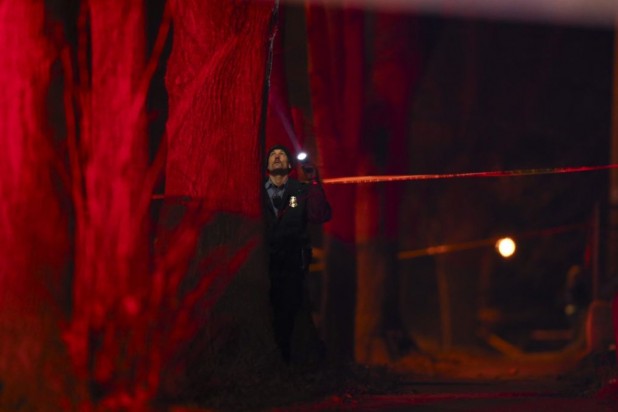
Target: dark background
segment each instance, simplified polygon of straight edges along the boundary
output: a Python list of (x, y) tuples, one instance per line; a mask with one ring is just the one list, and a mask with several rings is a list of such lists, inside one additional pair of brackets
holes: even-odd
[[(469, 18), (452, 18), (426, 14), (409, 14), (410, 25), (417, 25), (422, 58), (419, 82), (414, 93), (409, 116), (408, 162), (410, 174), (437, 174), (508, 170), (550, 169), (609, 164), (613, 31), (605, 28)], [(400, 244), (403, 251), (445, 244), (458, 244), (509, 235), (517, 241), (517, 253), (507, 261), (495, 253), (493, 243), (456, 252), (400, 261), (400, 309), (407, 331), (418, 339), (438, 344), (444, 337), (440, 324), (440, 303), (437, 276), (439, 266), (447, 279), (453, 344), (482, 345), (477, 332), (483, 326), (530, 350), (548, 349), (529, 340), (532, 329), (569, 329), (569, 321), (564, 313), (567, 272), (572, 265), (582, 266), (590, 289), (596, 272), (602, 281), (598, 297), (609, 298), (612, 290), (603, 278), (604, 249), (593, 245), (604, 236), (603, 229), (595, 231), (595, 223), (602, 228), (605, 222), (608, 176), (606, 171), (472, 179), (459, 178), (398, 183), (405, 186), (405, 198), (400, 219)], [(285, 27), (285, 57), (291, 104), (310, 112), (303, 10), (296, 7), (284, 8), (287, 23)], [(494, 315), (486, 323), (481, 319), (488, 310)], [(377, 34), (366, 30), (367, 39)], [(364, 64), (371, 66), (370, 55)]]

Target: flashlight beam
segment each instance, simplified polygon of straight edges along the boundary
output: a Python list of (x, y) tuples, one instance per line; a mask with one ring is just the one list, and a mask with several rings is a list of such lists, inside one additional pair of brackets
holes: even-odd
[(525, 169), (518, 170), (502, 171), (469, 172), (465, 173), (429, 174), (399, 175), (367, 176), (350, 177), (328, 178), (321, 179), (323, 184), (355, 184), (370, 183), (393, 182), (423, 180), (432, 180), (458, 178), (478, 178), (507, 177), (573, 173), (587, 172), (612, 169), (618, 169), (618, 164), (608, 164), (610, 165), (587, 166), (559, 168)]

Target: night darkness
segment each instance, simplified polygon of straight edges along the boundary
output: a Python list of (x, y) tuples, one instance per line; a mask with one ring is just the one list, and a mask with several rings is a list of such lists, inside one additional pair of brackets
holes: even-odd
[[(609, 269), (610, 175), (607, 170), (576, 173), (546, 173), (553, 169), (611, 165), (615, 33), (613, 27), (513, 20), (336, 7), (317, 2), (301, 5), (275, 2), (54, 0), (0, 1), (0, 85), (7, 95), (0, 107), (3, 151), (0, 155), (0, 341), (0, 410), (145, 410), (190, 405), (219, 408), (268, 408), (295, 402), (312, 402), (336, 391), (360, 396), (384, 390), (394, 380), (434, 382), (482, 376), (502, 380), (502, 364), (522, 377), (570, 372), (578, 362), (604, 357), (615, 370), (611, 317), (616, 281)], [(331, 222), (310, 228), (315, 250), (307, 283), (310, 313), (326, 350), (319, 364), (286, 365), (279, 356), (273, 338), (261, 193), (264, 176), (264, 148), (276, 143), (307, 150), (318, 168), (334, 214)], [(448, 178), (348, 184), (328, 182), (339, 177), (451, 174)], [(504, 235), (518, 242), (515, 255), (505, 260), (493, 246)], [(302, 353), (311, 343), (305, 323), (295, 328), (293, 350)], [(505, 177), (457, 177), (464, 173), (535, 170), (539, 172)], [(548, 364), (535, 363), (539, 354), (552, 359)]]
[[(415, 28), (407, 33), (415, 39), (410, 47), (416, 52), (418, 79), (411, 94), (406, 122), (407, 174), (429, 174), (564, 168), (575, 166), (608, 164), (610, 147), (613, 32), (608, 29), (480, 19), (442, 18), (432, 15), (408, 15), (408, 25)], [(592, 277), (592, 245), (594, 218), (603, 221), (607, 208), (608, 176), (606, 171), (588, 173), (478, 179), (458, 179), (399, 183), (405, 192), (399, 218), (400, 251), (420, 249), (439, 245), (459, 244), (510, 235), (520, 239), (516, 255), (507, 261), (495, 253), (493, 242), (469, 250), (402, 261), (397, 274), (402, 284), (400, 309), (409, 332), (441, 341), (435, 261), (443, 260), (447, 278), (452, 284), (452, 312), (457, 315), (454, 343), (477, 345), (481, 301), (500, 312), (503, 320), (491, 326), (526, 345), (535, 345), (524, 336), (536, 328), (562, 329), (569, 322), (564, 314), (566, 275), (571, 266), (580, 265)], [(291, 103), (308, 108), (310, 91), (302, 64), (305, 40), (301, 9), (291, 9), (288, 14), (286, 57), (291, 56), (287, 67)], [(393, 162), (388, 153), (388, 135), (370, 127), (377, 163)], [(375, 26), (367, 25), (365, 42), (380, 36)], [(613, 286), (605, 284), (599, 292), (606, 300), (613, 294)], [(480, 298), (480, 276), (488, 278), (484, 296)], [(599, 249), (598, 270), (602, 272), (605, 250)], [(369, 55), (361, 70), (371, 70), (373, 63)], [(372, 87), (365, 85), (365, 99)], [(548, 349), (541, 342), (536, 350)], [(369, 13), (368, 22), (376, 19)]]
[[(556, 168), (581, 165), (601, 165), (609, 163), (610, 110), (612, 75), (612, 35), (610, 31), (507, 22), (427, 19), (430, 42), (423, 82), (418, 91), (412, 116), (410, 152), (415, 173)], [(508, 235), (520, 236), (519, 249), (514, 257), (505, 262), (489, 247), (490, 268), (481, 269), (485, 263), (461, 253), (443, 257), (450, 260), (446, 267), (463, 266), (463, 271), (450, 274), (469, 293), (460, 304), (462, 312), (478, 309), (478, 288), (466, 288), (482, 269), (489, 272), (488, 305), (501, 311), (507, 324), (500, 327), (518, 326), (527, 332), (537, 328), (560, 328), (565, 319), (563, 312), (566, 274), (571, 265), (582, 265), (590, 273), (592, 267), (590, 246), (595, 209), (605, 210), (608, 183), (606, 171), (594, 173), (504, 178), (491, 181), (454, 181), (421, 183), (409, 189), (408, 200), (425, 230), (417, 235), (427, 245), (462, 242)], [(459, 333), (468, 335), (474, 325)]]

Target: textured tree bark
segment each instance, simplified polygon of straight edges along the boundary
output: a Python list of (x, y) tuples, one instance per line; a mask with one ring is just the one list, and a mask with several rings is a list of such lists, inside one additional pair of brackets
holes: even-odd
[[(145, 26), (143, 4), (133, 1), (92, 0), (83, 3), (80, 17), (79, 72), (77, 123), (80, 131), (69, 130), (72, 161), (73, 189), (76, 216), (75, 243), (74, 303), (71, 327), (65, 336), (80, 379), (90, 384), (92, 401), (110, 407), (118, 407), (124, 402), (134, 405), (149, 401), (154, 397), (158, 384), (145, 371), (151, 367), (146, 331), (149, 326), (142, 320), (149, 315), (147, 305), (151, 282), (148, 230), (149, 204), (152, 188), (148, 183), (148, 151), (144, 105), (148, 83), (145, 73)], [(71, 74), (67, 72), (67, 82), (71, 83)]]
[[(307, 18), (309, 65), (309, 74), (313, 115), (318, 151), (323, 164), (321, 172), (324, 177), (347, 176), (356, 174), (355, 158), (350, 154), (355, 152), (360, 138), (361, 120), (364, 97), (363, 15), (360, 11), (348, 9), (331, 9), (314, 2), (306, 8)], [(324, 291), (322, 315), (322, 332), (331, 360), (344, 362), (353, 358), (355, 288), (356, 280), (355, 225), (355, 188), (350, 185), (335, 187), (325, 187), (326, 192), (333, 209), (332, 221), (325, 225), (324, 246), (325, 252)]]
[[(212, 282), (207, 292), (187, 314), (196, 328), (191, 345), (175, 353), (184, 377), (171, 368), (166, 381), (166, 392), (176, 395), (185, 390), (194, 391), (193, 395), (209, 396), (208, 392), (239, 383), (266, 371), (277, 355), (270, 324), (260, 193), (263, 175), (263, 100), (274, 2), (229, 2), (192, 0), (171, 2), (174, 28), (174, 39), (165, 82), (169, 93), (169, 117), (167, 126), (166, 194), (167, 198), (184, 197), (186, 201), (174, 205), (171, 201), (164, 207), (167, 227), (165, 237), (177, 230), (170, 222), (176, 219), (192, 219), (201, 232), (194, 260), (182, 285), (180, 296), (188, 296), (209, 278)], [(166, 248), (172, 243), (165, 241)]]
[(50, 84), (51, 64), (54, 57), (54, 51), (44, 32), (45, 24), (44, 5), (42, 1), (27, 0), (23, 1), (0, 1), (0, 85), (4, 95), (0, 102), (0, 201), (0, 378), (2, 385), (0, 396), (0, 408), (37, 410), (70, 408), (73, 381), (71, 367), (60, 340), (59, 324), (66, 319), (67, 279), (69, 248), (67, 215), (60, 207), (60, 161), (55, 151), (47, 123), (46, 100)]

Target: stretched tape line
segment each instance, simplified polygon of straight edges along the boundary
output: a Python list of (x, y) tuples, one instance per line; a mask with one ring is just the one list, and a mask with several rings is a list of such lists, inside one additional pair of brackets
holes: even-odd
[(613, 169), (618, 169), (618, 164), (608, 164), (610, 165), (587, 166), (575, 167), (553, 168), (528, 169), (504, 171), (495, 171), (456, 173), (434, 174), (396, 175), (387, 175), (348, 177), (330, 178), (321, 179), (324, 184), (349, 184), (368, 183), (389, 182), (444, 179), (459, 178), (479, 178), (502, 177), (523, 176), (586, 172)]
[[(328, 178), (322, 179), (322, 184), (354, 184), (369, 183), (392, 182), (426, 180), (432, 180), (458, 178), (480, 178), (503, 177), (540, 175), (568, 173), (576, 173), (596, 171), (614, 169), (618, 169), (618, 164), (608, 164), (610, 165), (587, 166), (576, 167), (554, 168), (527, 169), (504, 171), (492, 171), (478, 172), (456, 173), (434, 174), (396, 175), (387, 175), (367, 176)], [(157, 200), (170, 197), (179, 198), (190, 200), (190, 196), (168, 196), (161, 194), (156, 194), (151, 198)]]

